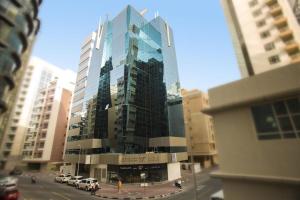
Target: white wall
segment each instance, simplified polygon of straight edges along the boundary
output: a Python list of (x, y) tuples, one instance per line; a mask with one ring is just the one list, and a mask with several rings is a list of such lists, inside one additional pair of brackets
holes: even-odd
[(175, 163), (168, 163), (167, 165), (168, 177), (168, 181), (171, 181), (181, 178), (180, 163), (181, 162), (177, 162)]
[[(100, 164), (96, 165), (91, 165), (90, 168), (90, 177), (98, 178), (99, 180), (97, 181), (101, 182), (105, 182), (107, 181), (107, 165), (105, 164)], [(99, 177), (95, 177), (95, 169), (101, 169), (101, 173), (103, 173), (103, 170), (105, 170), (106, 176), (105, 178), (103, 178), (103, 174), (101, 174), (101, 180)]]

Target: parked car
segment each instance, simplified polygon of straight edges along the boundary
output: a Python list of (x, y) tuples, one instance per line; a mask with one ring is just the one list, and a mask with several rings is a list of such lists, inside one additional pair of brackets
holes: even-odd
[(75, 186), (76, 184), (77, 183), (84, 178), (82, 177), (84, 176), (74, 176), (70, 178), (67, 183), (68, 185)]
[(224, 200), (224, 197), (223, 190), (220, 190), (216, 192), (210, 196), (210, 200)]
[(73, 177), (70, 175), (65, 176), (67, 177), (62, 178), (61, 183), (66, 183)]
[(18, 200), (19, 196), (20, 196), (19, 193), (17, 186), (17, 179), (13, 177), (8, 176), (0, 175), (0, 199), (7, 200)]
[(77, 188), (79, 189), (83, 189), (87, 191), (90, 191), (91, 187), (91, 184), (94, 183), (97, 185), (95, 186), (99, 188), (99, 184), (97, 180), (98, 179), (92, 178), (86, 178), (88, 179), (83, 179), (77, 184)]
[(21, 175), (22, 174), (22, 170), (18, 168), (14, 168), (13, 170), (9, 172), (9, 175)]
[(71, 176), (70, 174), (62, 174), (60, 175), (56, 177), (55, 176), (55, 181), (58, 182), (63, 183), (63, 180), (68, 177), (72, 177)]

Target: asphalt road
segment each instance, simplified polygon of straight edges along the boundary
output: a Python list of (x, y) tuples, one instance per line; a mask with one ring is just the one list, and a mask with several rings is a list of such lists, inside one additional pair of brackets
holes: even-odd
[[(45, 175), (37, 176), (37, 184), (31, 184), (31, 180), (29, 176), (19, 176), (19, 185), (18, 185), (21, 195), (20, 200), (84, 200), (102, 200), (99, 197), (91, 196), (89, 192), (78, 190), (72, 187), (65, 184), (55, 183), (53, 177)], [(209, 200), (211, 195), (222, 188), (222, 184), (220, 180), (211, 178), (209, 174), (212, 170), (206, 170), (196, 175), (197, 183), (197, 200)], [(185, 191), (174, 196), (167, 198), (163, 198), (170, 200), (195, 200), (195, 196), (193, 184), (193, 180), (191, 174), (184, 179), (183, 187)]]
[(21, 195), (21, 196), (20, 200), (81, 200), (86, 199), (93, 200), (95, 199), (100, 200), (100, 198), (92, 196), (91, 196), (89, 192), (78, 190), (72, 187), (65, 184), (55, 183), (52, 178), (40, 177), (37, 178), (37, 183), (35, 184), (31, 184), (30, 179), (31, 181), (30, 177), (24, 177), (20, 176), (19, 179), (19, 185), (18, 185)]
[(187, 187), (188, 189), (183, 192), (177, 195), (166, 199), (175, 200), (195, 200), (197, 195), (197, 200), (210, 200), (210, 196), (216, 192), (222, 189), (222, 184), (221, 180), (213, 178), (211, 178), (209, 174), (214, 170), (216, 170), (216, 168), (212, 169), (205, 169), (200, 173), (196, 175), (196, 185), (197, 183), (196, 192), (197, 194), (195, 194), (194, 184), (193, 180), (191, 176), (185, 182), (182, 187)]

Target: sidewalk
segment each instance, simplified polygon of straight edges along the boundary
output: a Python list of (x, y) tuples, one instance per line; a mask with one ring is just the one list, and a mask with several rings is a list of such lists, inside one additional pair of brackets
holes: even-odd
[(167, 183), (154, 185), (150, 185), (146, 187), (142, 187), (139, 185), (123, 184), (122, 188), (120, 192), (118, 192), (117, 186), (106, 184), (100, 184), (101, 189), (97, 191), (96, 195), (103, 198), (112, 199), (127, 199), (125, 200), (134, 199), (152, 199), (166, 197), (177, 194), (178, 193), (183, 191), (173, 185), (173, 182), (169, 182)]

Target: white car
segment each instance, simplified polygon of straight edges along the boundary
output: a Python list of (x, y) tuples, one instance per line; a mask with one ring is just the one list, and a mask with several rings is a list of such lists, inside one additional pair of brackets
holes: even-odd
[(64, 178), (68, 177), (72, 177), (71, 176), (70, 174), (62, 174), (60, 175), (56, 177), (55, 176), (55, 181), (58, 182), (62, 183)]
[(65, 176), (67, 177), (62, 178), (61, 183), (66, 183), (70, 180), (72, 176), (70, 175)]
[(68, 180), (67, 184), (73, 186), (77, 185), (75, 184), (77, 183), (84, 178), (82, 177), (84, 176), (72, 176), (74, 177), (70, 177), (72, 178)]
[(224, 200), (224, 195), (223, 190), (220, 190), (210, 196), (210, 200)]
[(95, 186), (99, 188), (99, 184), (97, 180), (98, 179), (92, 178), (86, 178), (88, 179), (83, 179), (77, 184), (77, 188), (79, 189), (83, 189), (87, 191), (90, 191), (91, 187), (91, 184), (94, 183), (97, 185)]

